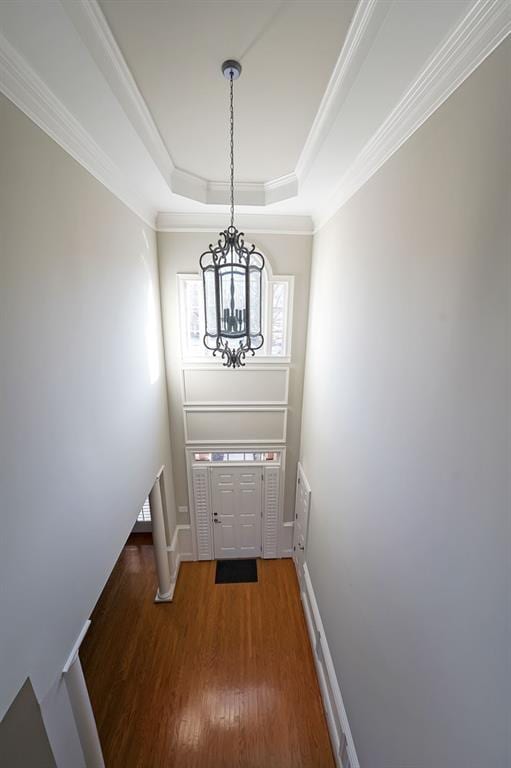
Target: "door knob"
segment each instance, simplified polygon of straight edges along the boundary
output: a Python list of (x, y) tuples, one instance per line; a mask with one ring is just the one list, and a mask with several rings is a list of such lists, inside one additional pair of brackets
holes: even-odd
[(298, 546), (300, 550), (304, 551), (304, 545), (303, 545), (299, 543)]

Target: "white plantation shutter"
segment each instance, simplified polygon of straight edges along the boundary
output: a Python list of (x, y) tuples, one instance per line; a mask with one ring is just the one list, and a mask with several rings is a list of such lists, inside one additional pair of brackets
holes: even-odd
[(192, 480), (197, 536), (198, 560), (209, 560), (214, 558), (211, 530), (211, 506), (209, 488), (209, 469), (206, 467), (193, 467), (192, 472)]
[(264, 467), (264, 491), (263, 500), (266, 518), (266, 523), (264, 531), (263, 550), (263, 558), (278, 558), (278, 527), (279, 511), (280, 489), (280, 467)]
[(148, 532), (152, 531), (152, 525), (149, 501), (148, 497), (144, 502), (144, 503), (137, 517), (133, 530), (134, 533), (141, 532)]
[(137, 518), (137, 522), (151, 522), (151, 517), (149, 503), (149, 498), (147, 498), (144, 503), (142, 508)]

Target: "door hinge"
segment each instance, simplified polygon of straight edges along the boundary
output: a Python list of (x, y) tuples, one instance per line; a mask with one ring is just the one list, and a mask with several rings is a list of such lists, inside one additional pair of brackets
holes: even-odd
[(293, 546), (293, 551), (296, 551), (296, 546)]
[(300, 477), (298, 477), (297, 482), (299, 485), (301, 481), (300, 478)]
[(264, 481), (264, 475), (265, 474), (261, 473), (261, 480)]

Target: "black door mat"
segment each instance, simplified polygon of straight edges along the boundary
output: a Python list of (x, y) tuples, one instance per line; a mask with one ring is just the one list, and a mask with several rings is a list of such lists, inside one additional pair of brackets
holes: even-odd
[(241, 559), (237, 560), (217, 560), (215, 584), (232, 583), (249, 583), (258, 581), (257, 568), (257, 559)]

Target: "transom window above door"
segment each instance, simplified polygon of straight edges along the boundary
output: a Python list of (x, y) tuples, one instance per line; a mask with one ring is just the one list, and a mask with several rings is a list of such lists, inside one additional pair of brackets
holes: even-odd
[[(271, 277), (265, 269), (263, 274), (262, 295), (262, 311), (264, 343), (254, 362), (261, 362), (261, 356), (268, 361), (285, 362), (289, 360), (291, 345), (291, 322), (293, 287), (293, 276)], [(196, 274), (178, 274), (179, 319), (181, 332), (181, 341), (182, 359), (189, 361), (203, 361), (205, 357), (211, 362), (211, 352), (203, 345), (204, 327), (204, 296), (202, 278)], [(252, 361), (249, 355), (246, 362)]]
[(276, 451), (266, 451), (262, 452), (254, 451), (233, 452), (213, 451), (201, 452), (193, 452), (193, 462), (200, 462), (216, 463), (225, 462), (267, 462), (272, 461), (276, 463), (280, 462), (280, 453)]

